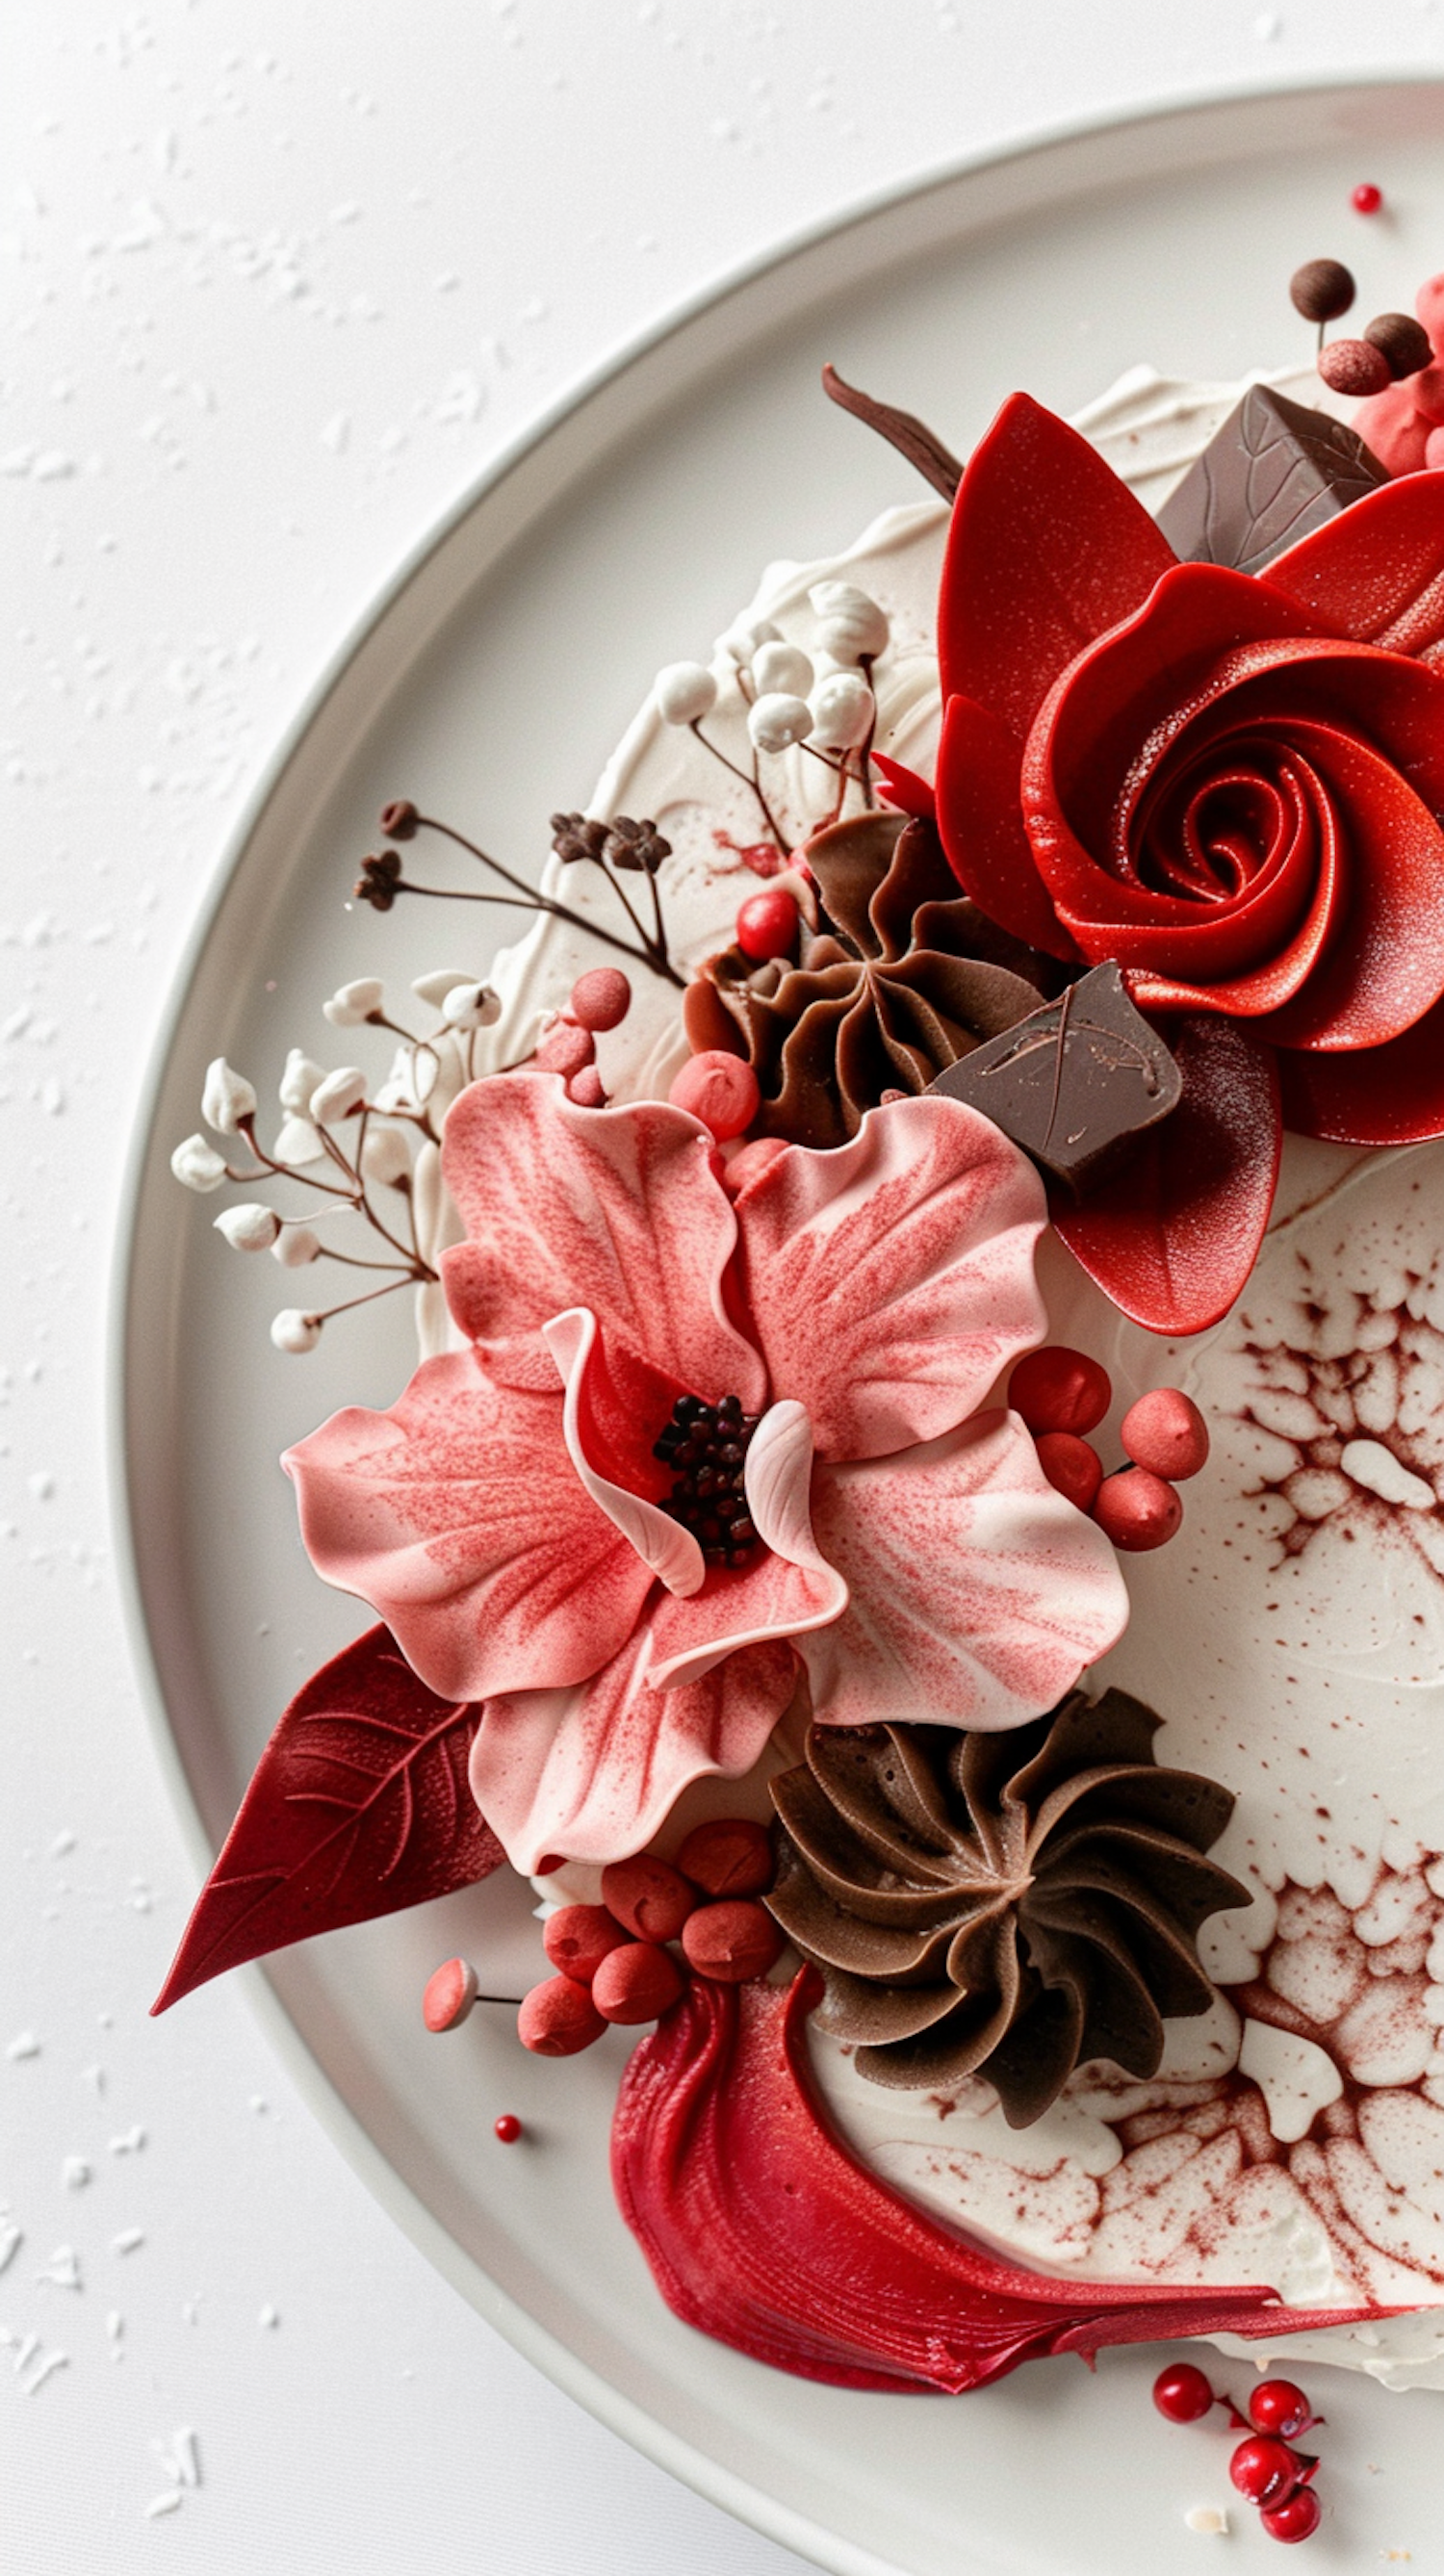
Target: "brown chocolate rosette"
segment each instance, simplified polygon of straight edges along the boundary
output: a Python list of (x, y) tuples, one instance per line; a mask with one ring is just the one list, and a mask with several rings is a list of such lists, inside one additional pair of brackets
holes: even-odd
[(737, 946), (712, 958), (687, 990), (683, 1015), (693, 1051), (723, 1048), (749, 1058), (759, 1082), (763, 1104), (750, 1132), (818, 1148), (836, 1147), (856, 1133), (864, 1113), (890, 1091), (919, 1094), (949, 1065), (1013, 1026), (1056, 990), (1061, 979), (1055, 965), (995, 925), (959, 891), (930, 822), (873, 810), (821, 830), (803, 852), (817, 887), (817, 928), (802, 927), (798, 960), (754, 964)]
[(1158, 1766), (1151, 1748), (1159, 1717), (1131, 1696), (1110, 1688), (1095, 1704), (1075, 1692), (1052, 1713), (1010, 1732), (984, 1733), (912, 1725), (810, 1729), (805, 1763), (771, 1783), (783, 1829), (777, 1885), (766, 1901), (791, 1940), (825, 1975), (819, 2026), (855, 2047), (858, 2071), (883, 2084), (918, 2090), (982, 2073), (996, 2088), (1010, 2126), (1025, 2127), (1049, 2108), (1076, 2065), (1101, 2058), (1140, 2078), (1154, 2075), (1162, 2058), (1164, 2018), (1205, 2012), (1215, 1993), (1196, 1956), (1197, 1927), (1214, 1911), (1248, 1903), (1248, 1891), (1204, 1856), (1226, 1826), (1235, 1800), (1210, 1779)]

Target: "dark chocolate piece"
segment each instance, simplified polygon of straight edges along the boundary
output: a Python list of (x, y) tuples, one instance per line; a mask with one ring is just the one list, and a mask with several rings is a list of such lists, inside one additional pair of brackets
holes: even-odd
[(1385, 469), (1354, 431), (1328, 414), (1300, 406), (1269, 387), (1251, 386), (1158, 514), (1158, 526), (1181, 559), (1216, 563), (1255, 575), (1281, 553), (1390, 478)]
[(822, 384), (830, 399), (884, 437), (913, 465), (945, 500), (953, 501), (963, 470), (961, 463), (918, 416), (882, 402), (849, 385), (829, 363), (822, 370)]
[(1094, 966), (1059, 996), (941, 1072), (928, 1088), (976, 1107), (1027, 1153), (1045, 1174), (1080, 1198), (1123, 1163), (1141, 1135), (1173, 1111), (1181, 1094), (1181, 1075), (1166, 1045), (1132, 1004), (1116, 962)]

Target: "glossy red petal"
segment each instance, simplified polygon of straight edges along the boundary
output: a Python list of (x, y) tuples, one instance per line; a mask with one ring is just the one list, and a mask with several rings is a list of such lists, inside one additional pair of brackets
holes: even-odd
[(1021, 746), (980, 702), (956, 695), (946, 705), (938, 756), (937, 824), (949, 864), (964, 889), (981, 910), (1015, 936), (1051, 955), (1071, 960), (1078, 954), (1074, 941), (1058, 919), (1051, 896), (1038, 873), (1024, 827), (1020, 800)]
[(1150, 1330), (1173, 1336), (1193, 1334), (1217, 1322), (1242, 1290), (1256, 1257), (1273, 1201), (1281, 1144), (1278, 1076), (1273, 1051), (1260, 1045), (1241, 1023), (1199, 1015), (1180, 1019), (1167, 1034), (1184, 1076), (1184, 1095), (1171, 1116), (1147, 1136), (1125, 1170), (1079, 1208), (1055, 1212), (1057, 1231), (1085, 1270), (1124, 1313)]
[(612, 2177), (621, 2213), (640, 2243), (664, 2300), (679, 2318), (724, 2344), (799, 2377), (852, 2388), (957, 2393), (999, 2379), (1027, 2360), (1070, 2351), (1089, 2357), (1107, 2345), (1227, 2331), (1251, 2338), (1342, 2319), (1343, 2311), (1284, 2313), (1271, 2287), (1173, 2289), (1144, 2284), (1083, 2283), (1025, 2270), (928, 2217), (857, 2162), (827, 2124), (808, 2077), (804, 2018), (821, 1989), (815, 1970), (804, 1969), (788, 1992), (762, 1985), (722, 1986), (700, 1978), (630, 2058), (619, 2091), (612, 2136)]
[(470, 1796), (466, 1771), (478, 1714), (474, 1706), (439, 1699), (410, 1670), (384, 1625), (365, 1633), (311, 1679), (286, 1709), (262, 1756), (226, 1841), (190, 1919), (154, 2012), (158, 2012), (225, 1970), (319, 1933), (386, 1914), (472, 1885), (500, 1865), (505, 1854)]
[(1358, 1053), (1331, 1054), (1280, 1049), (1278, 1058), (1285, 1126), (1296, 1133), (1347, 1144), (1382, 1146), (1420, 1141), (1444, 1135), (1444, 1001), (1440, 1002), (1410, 1029), (1387, 1044)]
[(1080, 434), (1021, 392), (1007, 401), (966, 465), (954, 507), (940, 587), (938, 643), (944, 704), (955, 694), (976, 700), (1021, 742), (1056, 676), (1087, 644), (1131, 614), (1177, 558), (1142, 504)]
[(872, 765), (883, 781), (883, 795), (887, 804), (908, 814), (931, 820), (935, 812), (936, 800), (934, 787), (910, 768), (875, 750), (871, 756)]
[[(1444, 472), (1409, 471), (1353, 504), (1269, 565), (1266, 578), (1270, 588), (1284, 592), (1340, 635), (1410, 657), (1421, 656), (1444, 641)], [(1408, 389), (1390, 389), (1395, 401)]]

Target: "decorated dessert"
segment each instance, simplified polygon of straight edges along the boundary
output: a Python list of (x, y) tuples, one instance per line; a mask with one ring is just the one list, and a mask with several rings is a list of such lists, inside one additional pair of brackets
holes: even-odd
[[(275, 1117), (223, 1059), (173, 1167), (193, 1191), (236, 1187), (218, 1231), (299, 1275), (270, 1338), (298, 1356), (376, 1297), (416, 1316), (388, 1407), (337, 1412), (285, 1458), (315, 1573), (365, 1605), (364, 1630), (284, 1711), (181, 1944), (161, 2006), (235, 1963), (514, 1870), (536, 1888), (536, 1980), (507, 1998), (485, 1956), (441, 1961), (417, 2006), (438, 2033), (477, 2010), (514, 2012), (518, 2046), (560, 2060), (633, 2027), (611, 2140), (616, 2202), (675, 2313), (765, 2364), (856, 2388), (965, 2391), (1036, 2355), (1187, 2336), (1444, 2387), (1444, 1271), (1444, 279), (1347, 339), (1348, 272), (1312, 261), (1292, 289), (1322, 339), (1315, 369), (1237, 386), (1176, 386), (1137, 369), (1072, 426), (1019, 392), (962, 465), (929, 427), (827, 373), (827, 390), (932, 483), (830, 562), (777, 566), (712, 655), (663, 670), (586, 811), (553, 814), (541, 877), (399, 798), (352, 889), (377, 914), (378, 972), (325, 1001), (332, 1029), (383, 1032), (374, 1063), (287, 1059)], [(1277, 2377), (1256, 2389), (1234, 2480), (1285, 2540), (1316, 2522), (1305, 2397)], [(462, 963), (393, 996), (384, 915), (447, 893)], [(463, 901), (531, 910), (517, 945), (470, 944)], [(1180, 2422), (1214, 2403), (1202, 2372), (1175, 2364), (1157, 2399)]]

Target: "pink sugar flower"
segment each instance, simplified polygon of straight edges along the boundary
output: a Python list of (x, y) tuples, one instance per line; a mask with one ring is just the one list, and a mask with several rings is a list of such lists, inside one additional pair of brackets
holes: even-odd
[[(467, 1348), (424, 1362), (389, 1412), (347, 1408), (289, 1453), (306, 1547), (323, 1578), (371, 1603), (429, 1688), (481, 1708), (470, 1773), (478, 1806), (521, 1871), (552, 1854), (603, 1862), (643, 1847), (691, 1778), (750, 1769), (794, 1694), (802, 1661), (819, 1721), (849, 1725), (884, 1719), (1009, 1728), (1050, 1708), (1123, 1630), (1128, 1600), (1103, 1534), (1049, 1486), (1018, 1418), (979, 1408), (1000, 1373), (1045, 1330), (1032, 1262), (1046, 1207), (1035, 1171), (986, 1119), (947, 1098), (905, 1099), (868, 1114), (856, 1138), (830, 1153), (788, 1147), (730, 1200), (699, 1122), (659, 1103), (583, 1111), (554, 1077), (520, 1074), (479, 1081), (446, 1119), (443, 1166), (469, 1238), (445, 1256), (445, 1293)], [(681, 1398), (737, 1399), (743, 1487), (732, 1523), (677, 1517), (681, 1461), (656, 1449)]]

